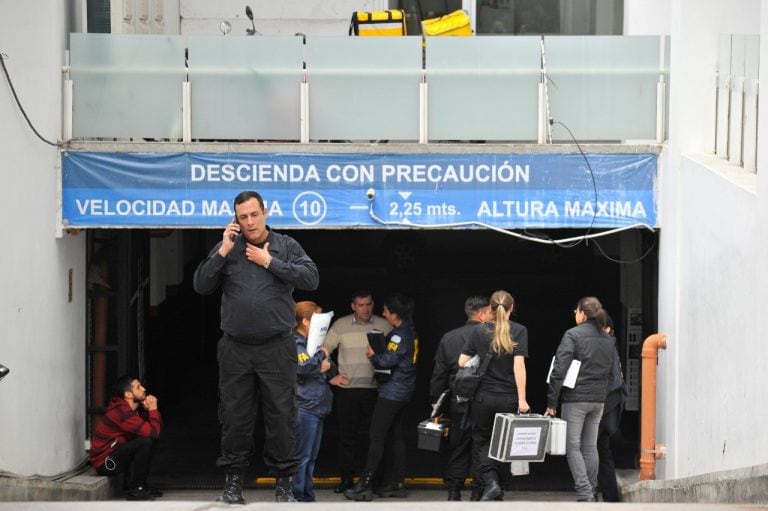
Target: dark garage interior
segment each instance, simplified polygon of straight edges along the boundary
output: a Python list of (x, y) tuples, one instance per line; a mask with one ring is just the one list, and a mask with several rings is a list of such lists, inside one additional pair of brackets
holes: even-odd
[[(626, 308), (622, 303), (622, 280), (641, 282), (642, 289), (634, 291), (642, 300), (643, 337), (655, 332), (658, 258), (655, 250), (658, 233), (638, 230), (565, 245), (536, 243), (485, 230), (280, 230), (298, 240), (320, 268), (320, 288), (313, 292), (295, 291), (295, 300), (311, 299), (338, 317), (350, 313), (350, 295), (358, 288), (371, 289), (377, 302), (376, 313), (380, 315), (380, 300), (390, 291), (402, 291), (416, 299), (415, 323), (420, 339), (417, 390), (408, 412), (409, 477), (438, 478), (446, 458), (443, 454), (416, 449), (416, 424), (430, 414), (428, 387), (434, 351), (443, 333), (464, 323), (463, 302), (467, 296), (506, 288), (517, 299), (513, 318), (529, 330), (528, 401), (534, 412), (543, 413), (546, 401), (546, 372), (563, 332), (573, 325), (572, 310), (579, 297), (597, 295), (615, 319), (623, 365), (627, 354), (625, 347)], [(169, 231), (129, 230), (89, 230), (89, 264), (109, 268), (109, 290), (89, 285), (89, 413), (95, 417), (101, 412), (99, 389), (124, 372), (140, 373), (150, 393), (157, 395), (166, 426), (156, 458), (153, 478), (160, 487), (189, 488), (218, 487), (223, 479), (214, 466), (219, 447), (217, 412), (217, 369), (215, 350), (219, 335), (219, 295), (199, 296), (192, 291), (191, 275), (222, 234), (217, 230), (182, 230), (184, 250), (183, 281), (167, 289), (165, 300), (152, 308), (144, 295), (149, 272), (150, 238), (168, 235)], [(531, 464), (531, 475), (510, 478), (509, 489), (571, 489), (573, 485), (563, 456), (551, 456), (543, 463)], [(635, 468), (639, 443), (639, 419), (637, 411), (625, 411), (620, 434), (612, 440), (618, 468)], [(320, 478), (338, 476), (335, 458), (337, 428), (333, 414), (326, 419), (323, 442), (315, 473)], [(99, 330), (92, 326), (100, 297), (108, 304), (105, 340), (94, 340)], [(268, 476), (260, 455), (261, 443), (256, 429), (256, 449), (248, 479)], [(620, 263), (620, 245), (629, 239), (641, 256)], [(556, 239), (577, 236), (573, 230), (548, 230), (528, 235)], [(622, 270), (640, 276), (636, 279), (622, 279)], [(358, 459), (361, 466), (366, 452), (361, 448)]]

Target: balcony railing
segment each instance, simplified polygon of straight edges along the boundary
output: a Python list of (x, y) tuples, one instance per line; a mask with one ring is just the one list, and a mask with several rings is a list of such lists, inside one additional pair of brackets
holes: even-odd
[(107, 139), (195, 141), (237, 140), (309, 143), (319, 141), (395, 141), (421, 143), (460, 141), (517, 142), (525, 143), (582, 142), (664, 141), (666, 129), (666, 84), (668, 80), (668, 39), (657, 36), (494, 36), (421, 38), (301, 37), (211, 37), (86, 34), (71, 34), (69, 65), (65, 72), (65, 138), (78, 140)]
[(716, 80), (716, 112), (714, 146), (714, 152), (720, 157), (751, 172), (756, 172), (757, 154), (758, 103), (759, 35), (744, 35), (722, 34), (719, 41), (718, 66)]

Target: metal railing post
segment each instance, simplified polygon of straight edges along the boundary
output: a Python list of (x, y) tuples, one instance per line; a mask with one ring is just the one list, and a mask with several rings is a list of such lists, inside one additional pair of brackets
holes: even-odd
[(73, 119), (73, 83), (70, 77), (70, 54), (68, 49), (65, 53), (65, 64), (62, 70), (63, 74), (63, 86), (62, 109), (62, 141), (67, 142), (72, 139)]

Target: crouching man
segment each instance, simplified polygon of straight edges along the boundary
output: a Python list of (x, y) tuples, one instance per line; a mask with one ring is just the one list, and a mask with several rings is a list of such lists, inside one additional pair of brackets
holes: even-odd
[(162, 431), (163, 423), (156, 397), (147, 393), (140, 380), (133, 376), (123, 376), (115, 383), (115, 395), (109, 403), (106, 414), (97, 425), (92, 435), (90, 462), (99, 474), (108, 476), (126, 473), (127, 500), (150, 500), (162, 496), (161, 492), (146, 485), (156, 443)]

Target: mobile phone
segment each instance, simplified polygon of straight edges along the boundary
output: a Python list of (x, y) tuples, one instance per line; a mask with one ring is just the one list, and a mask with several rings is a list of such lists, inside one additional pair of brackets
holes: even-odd
[[(233, 241), (234, 242), (236, 240), (237, 234), (233, 233), (231, 234), (230, 235), (231, 241)], [(237, 217), (236, 214), (233, 218), (232, 222), (237, 224)]]

